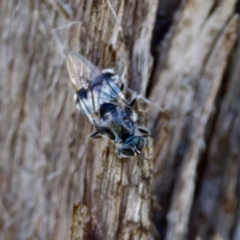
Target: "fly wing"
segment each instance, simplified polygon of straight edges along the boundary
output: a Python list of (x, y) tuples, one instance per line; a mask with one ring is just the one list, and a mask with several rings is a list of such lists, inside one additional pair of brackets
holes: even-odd
[(83, 56), (75, 52), (70, 52), (67, 57), (67, 61), (66, 62), (69, 75), (72, 84), (75, 91), (77, 92), (82, 88), (87, 89), (91, 81), (101, 74), (102, 74), (100, 70), (88, 60)]
[(89, 102), (94, 113), (98, 113), (100, 109), (100, 106), (105, 103), (111, 103), (117, 105), (125, 105), (129, 106), (129, 104), (118, 86), (112, 79), (107, 76), (103, 74), (101, 75), (100, 75), (96, 78), (89, 84), (88, 93), (88, 99), (89, 99), (93, 100)]
[(91, 99), (89, 99), (88, 95), (88, 91), (86, 89), (82, 88), (77, 92), (77, 94), (78, 98), (80, 107), (88, 118), (91, 123), (95, 126), (97, 126), (98, 122), (98, 119), (94, 112)]
[(75, 52), (70, 52), (67, 58), (67, 67), (70, 79), (74, 89), (78, 97), (80, 106), (83, 111), (92, 123), (95, 124), (97, 123), (97, 116), (99, 117), (100, 106), (104, 103), (113, 103), (117, 105), (121, 104), (129, 105), (120, 89), (118, 85), (110, 75), (105, 72), (101, 72), (99, 69), (83, 56)]
[(97, 126), (100, 120), (100, 110), (102, 105), (108, 103), (110, 103), (116, 106), (119, 105), (118, 99), (121, 92), (117, 85), (110, 80), (105, 79), (103, 74), (101, 75), (100, 75), (92, 81), (89, 85), (88, 89), (82, 88), (76, 93), (80, 107), (85, 114), (93, 125)]

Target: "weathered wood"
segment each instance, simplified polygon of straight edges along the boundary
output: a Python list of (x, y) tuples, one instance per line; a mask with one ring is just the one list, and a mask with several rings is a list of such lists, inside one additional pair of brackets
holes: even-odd
[[(237, 36), (238, 17), (235, 12), (236, 0), (187, 0), (178, 5), (176, 0), (154, 0), (134, 1), (130, 0), (82, 1), (47, 0), (41, 1), (12, 1), (2, 0), (0, 4), (1, 35), (0, 90), (0, 190), (1, 194), (0, 209), (0, 239), (153, 239), (239, 239), (239, 179), (238, 175), (239, 161), (239, 39), (229, 62), (229, 57)], [(101, 68), (114, 68), (128, 86), (139, 94), (150, 93), (149, 97), (153, 103), (147, 112), (140, 112), (142, 122), (151, 128), (154, 139), (150, 139), (144, 154), (151, 160), (138, 165), (136, 158), (121, 160), (115, 152), (115, 146), (106, 140), (92, 140), (88, 137), (93, 128), (85, 117), (77, 112), (72, 99), (73, 93), (65, 66), (66, 54), (71, 50), (79, 52)], [(173, 13), (175, 6), (179, 7), (165, 37), (155, 49), (160, 48), (160, 55), (155, 51), (156, 60), (154, 66), (150, 52), (152, 33), (156, 18), (170, 18), (165, 11)], [(156, 25), (155, 30), (164, 35), (163, 30)]]
[[(206, 167), (202, 179), (198, 195), (191, 214), (194, 215), (194, 220), (191, 224), (191, 230), (200, 235), (203, 240), (209, 235), (209, 231), (213, 235), (217, 233), (224, 239), (239, 239), (239, 228), (238, 209), (237, 204), (239, 200), (238, 195), (238, 183), (239, 179), (238, 175), (239, 163), (239, 135), (237, 129), (240, 129), (239, 116), (239, 93), (240, 89), (239, 74), (240, 68), (239, 64), (240, 44), (239, 43), (239, 38), (234, 51), (234, 53), (229, 63), (229, 67), (225, 79), (226, 83), (222, 91), (226, 93), (219, 108), (218, 116), (213, 127), (213, 134), (209, 146), (208, 153), (206, 157)], [(238, 27), (238, 35), (239, 33), (239, 25)]]
[[(158, 1), (144, 1), (140, 4), (134, 1), (92, 1), (65, 3), (61, 1), (51, 1), (34, 1), (10, 2), (6, 1), (1, 3), (1, 12), (5, 25), (2, 25), (2, 55), (1, 66), (2, 78), (1, 82), (2, 90), (1, 100), (3, 113), (1, 120), (1, 134), (6, 140), (1, 141), (2, 165), (4, 176), (2, 182), (2, 200), (6, 215), (4, 222), (2, 239), (7, 237), (14, 238), (16, 234), (20, 238), (67, 239), (71, 225), (71, 239), (78, 239), (95, 237), (101, 239), (131, 239), (150, 239), (150, 211), (152, 168), (152, 161), (143, 161), (142, 166), (137, 165), (136, 159), (124, 160), (117, 158), (114, 149), (109, 142), (102, 140), (91, 141), (88, 137), (92, 128), (85, 117), (76, 113), (72, 99), (73, 91), (70, 86), (65, 64), (66, 53), (70, 50), (79, 51), (101, 68), (114, 67), (126, 82), (130, 77), (133, 87), (140, 92), (145, 92), (151, 68), (150, 42)], [(152, 159), (151, 142), (146, 150), (147, 158)], [(72, 205), (82, 202), (73, 209), (73, 224), (71, 223)]]
[[(215, 1), (188, 1), (183, 8), (177, 17), (173, 36), (171, 41), (171, 45), (165, 65), (158, 77), (157, 85), (154, 88), (151, 97), (153, 101), (160, 102), (169, 113), (170, 111), (171, 124), (167, 140), (160, 159), (161, 172), (154, 181), (155, 185), (155, 191), (159, 199), (164, 212), (168, 215), (168, 223), (166, 239), (184, 239), (188, 228), (189, 214), (192, 205), (194, 192), (197, 167), (201, 152), (206, 149), (205, 140), (206, 125), (214, 109), (214, 102), (218, 91), (220, 87), (222, 78), (228, 57), (236, 38), (236, 29), (238, 17), (234, 15), (234, 8), (236, 1), (229, 0), (215, 5)], [(161, 200), (171, 197), (172, 199), (170, 206), (169, 201)], [(174, 189), (173, 194), (171, 191), (174, 184)], [(158, 192), (162, 185), (164, 185), (162, 189)]]

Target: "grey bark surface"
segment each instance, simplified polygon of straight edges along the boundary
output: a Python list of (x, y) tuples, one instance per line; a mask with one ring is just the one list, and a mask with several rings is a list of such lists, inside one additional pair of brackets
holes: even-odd
[[(236, 0), (190, 0), (179, 3), (175, 0), (125, 1), (108, 0), (104, 1), (64, 1), (60, 0), (28, 1), (12, 1), (2, 0), (0, 4), (1, 35), (0, 92), (0, 239), (165, 239), (169, 240), (194, 239), (240, 239), (239, 188), (240, 136), (240, 86), (239, 75), (240, 43), (238, 38), (239, 28)], [(89, 134), (94, 130), (86, 117), (78, 113), (73, 102), (73, 94), (66, 68), (66, 54), (72, 50), (81, 53), (100, 68), (114, 68), (126, 85), (139, 94), (146, 95), (153, 102), (145, 112), (143, 108), (139, 111), (143, 124), (151, 129), (153, 138), (149, 138), (144, 154), (149, 160), (137, 164), (137, 158), (122, 159), (116, 154), (114, 145), (105, 139), (90, 140)], [(158, 41), (152, 41), (153, 34), (165, 36)], [(154, 50), (155, 62), (150, 52), (151, 46)]]

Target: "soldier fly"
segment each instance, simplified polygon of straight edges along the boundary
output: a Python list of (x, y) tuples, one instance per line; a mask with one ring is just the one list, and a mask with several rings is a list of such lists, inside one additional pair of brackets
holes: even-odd
[(150, 131), (137, 125), (137, 115), (133, 107), (136, 100), (135, 98), (129, 103), (126, 99), (122, 91), (124, 86), (121, 84), (119, 76), (111, 69), (107, 69), (100, 71), (98, 67), (97, 67), (83, 56), (75, 52), (70, 52), (67, 58), (67, 68), (72, 85), (76, 93), (75, 98), (77, 108), (85, 114), (96, 129), (90, 136), (93, 138), (106, 137), (115, 143), (118, 153), (122, 157), (129, 157), (136, 154), (137, 156), (145, 159), (141, 152), (146, 144), (146, 138), (150, 135)]

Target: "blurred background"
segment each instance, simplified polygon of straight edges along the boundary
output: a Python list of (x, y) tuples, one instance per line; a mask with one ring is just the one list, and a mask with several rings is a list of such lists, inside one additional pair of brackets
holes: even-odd
[[(76, 0), (1, 0), (0, 7), (1, 60), (0, 65), (0, 234), (0, 239), (158, 239), (174, 240), (189, 239), (240, 240), (239, 176), (240, 150), (240, 77), (239, 0), (145, 0), (141, 1), (123, 0), (106, 0), (98, 1)], [(100, 68), (113, 68), (133, 91), (150, 99), (155, 107), (144, 117), (146, 126), (152, 131), (152, 137), (145, 151), (151, 161), (138, 167), (136, 159), (120, 160), (114, 152), (114, 147), (106, 140), (90, 140), (88, 136), (93, 129), (87, 119), (76, 111), (65, 63), (67, 53), (72, 50), (81, 53)], [(165, 111), (159, 112), (158, 107)]]

